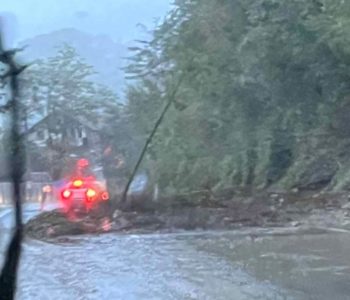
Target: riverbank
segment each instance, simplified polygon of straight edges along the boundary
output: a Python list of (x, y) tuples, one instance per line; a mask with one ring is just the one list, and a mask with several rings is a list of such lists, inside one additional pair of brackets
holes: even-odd
[(245, 227), (300, 227), (304, 226), (343, 228), (350, 228), (350, 205), (348, 193), (325, 193), (303, 192), (301, 193), (263, 193), (251, 195), (243, 194), (237, 195), (232, 199), (222, 199), (218, 201), (207, 201), (195, 206), (184, 203), (180, 205), (164, 206), (158, 209), (145, 209), (134, 207), (134, 209), (115, 211), (113, 220), (85, 218), (75, 222), (68, 222), (65, 217), (57, 210), (42, 213), (29, 221), (26, 226), (27, 235), (32, 238), (45, 240), (68, 235), (74, 235), (90, 233), (116, 232), (125, 234), (134, 233), (174, 232), (188, 230), (233, 230)]

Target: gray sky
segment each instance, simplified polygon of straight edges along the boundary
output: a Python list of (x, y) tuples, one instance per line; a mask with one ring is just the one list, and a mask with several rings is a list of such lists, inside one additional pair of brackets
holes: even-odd
[(87, 32), (97, 34), (106, 34), (115, 40), (126, 41), (136, 38), (143, 31), (137, 27), (138, 22), (143, 24), (152, 29), (155, 20), (164, 17), (166, 13), (170, 8), (170, 4), (171, 0), (0, 0), (0, 15), (5, 16), (5, 30), (7, 34), (6, 43), (8, 45), (15, 41), (20, 41), (41, 34), (64, 28), (68, 28), (72, 27)]

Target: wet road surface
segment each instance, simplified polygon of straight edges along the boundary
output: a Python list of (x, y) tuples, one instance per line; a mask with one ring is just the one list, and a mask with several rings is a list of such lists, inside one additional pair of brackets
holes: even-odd
[[(61, 244), (52, 244), (31, 240), (26, 240), (20, 271), (19, 289), (17, 299), (165, 299), (321, 299), (350, 299), (349, 275), (350, 271), (350, 235), (346, 232), (342, 233), (321, 231), (307, 232), (285, 229), (271, 230), (242, 229), (236, 232), (215, 232), (156, 235), (123, 235), (108, 234), (97, 236), (83, 236), (72, 238)], [(9, 230), (3, 229), (3, 233)]]

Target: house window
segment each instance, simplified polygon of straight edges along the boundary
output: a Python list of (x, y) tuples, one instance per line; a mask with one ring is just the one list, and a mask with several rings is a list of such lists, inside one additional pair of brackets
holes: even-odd
[(39, 140), (43, 140), (45, 137), (45, 131), (43, 130), (39, 130), (37, 133), (37, 137)]
[(80, 127), (78, 129), (78, 137), (81, 138), (83, 137), (83, 129), (84, 128)]
[(71, 128), (70, 131), (70, 136), (73, 138), (75, 138), (75, 128)]
[(56, 130), (60, 130), (63, 124), (63, 120), (61, 118), (57, 120), (56, 125)]

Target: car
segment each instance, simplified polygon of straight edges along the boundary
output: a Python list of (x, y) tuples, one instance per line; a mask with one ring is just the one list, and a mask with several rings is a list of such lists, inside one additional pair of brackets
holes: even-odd
[(74, 217), (90, 215), (97, 216), (107, 216), (111, 212), (109, 194), (104, 183), (99, 181), (95, 177), (91, 176), (89, 177), (82, 177), (73, 179), (64, 184), (59, 193), (59, 199), (64, 213), (70, 217)]

